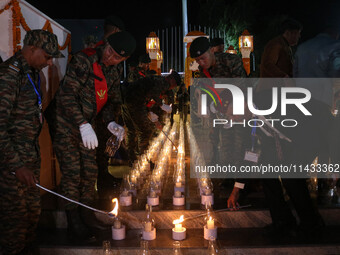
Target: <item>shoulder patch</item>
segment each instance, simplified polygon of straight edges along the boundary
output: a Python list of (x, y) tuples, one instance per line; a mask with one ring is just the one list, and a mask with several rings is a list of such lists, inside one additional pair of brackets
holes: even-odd
[(20, 72), (20, 69), (16, 66), (14, 65), (15, 63), (12, 65), (13, 64), (9, 64), (9, 68), (17, 72)]

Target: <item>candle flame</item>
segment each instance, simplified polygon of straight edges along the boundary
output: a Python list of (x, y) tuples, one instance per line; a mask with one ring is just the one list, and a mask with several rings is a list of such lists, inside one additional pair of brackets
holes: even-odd
[(109, 213), (116, 216), (118, 215), (118, 211), (119, 205), (118, 200), (119, 199), (116, 198), (112, 199), (112, 203), (115, 203), (115, 206), (114, 209)]
[(182, 223), (184, 220), (184, 215), (181, 215), (180, 218), (173, 221), (173, 224), (176, 224), (174, 225)]

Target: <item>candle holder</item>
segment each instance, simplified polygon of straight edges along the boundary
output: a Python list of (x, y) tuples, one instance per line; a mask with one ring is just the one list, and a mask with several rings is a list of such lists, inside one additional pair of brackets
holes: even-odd
[(176, 228), (173, 228), (172, 231), (172, 236), (173, 240), (180, 241), (186, 239), (186, 228), (182, 227), (182, 229), (180, 230), (176, 230)]
[(181, 219), (174, 220), (173, 223), (175, 226), (176, 227), (172, 228), (172, 237), (173, 239), (178, 241), (183, 240), (186, 238), (186, 227), (185, 229), (182, 225), (183, 220), (184, 221), (183, 217), (185, 216), (183, 215), (179, 218)]
[(214, 237), (216, 240), (217, 236), (217, 228), (215, 225), (214, 228), (209, 229), (207, 225), (205, 225), (204, 228), (204, 239), (209, 240), (210, 240), (211, 237)]
[(118, 229), (117, 227), (119, 226), (112, 226), (112, 239), (115, 240), (124, 240), (126, 236), (126, 229), (125, 225), (121, 224), (121, 225)]
[(204, 220), (205, 221), (204, 230), (204, 239), (209, 240), (210, 240), (211, 237), (217, 238), (217, 227), (215, 224), (215, 216), (212, 210), (211, 204), (209, 203), (208, 203), (205, 205), (206, 209), (206, 216)]
[(151, 189), (149, 195), (147, 197), (147, 204), (151, 206), (158, 206), (159, 204), (159, 197), (156, 192), (157, 191), (155, 191)]
[(185, 198), (180, 191), (175, 191), (175, 193), (173, 197), (173, 205), (177, 206), (181, 206), (185, 205)]
[(214, 194), (212, 193), (207, 195), (203, 193), (201, 196), (201, 203), (202, 205), (206, 205), (208, 204), (213, 205), (214, 203)]
[(132, 204), (132, 195), (128, 190), (124, 190), (120, 195), (119, 202), (121, 206), (131, 206)]
[(145, 240), (155, 240), (156, 238), (156, 229), (154, 225), (154, 219), (153, 219), (151, 214), (152, 210), (152, 206), (151, 206), (147, 204), (146, 207), (146, 209), (147, 213), (146, 218), (143, 222), (142, 238)]

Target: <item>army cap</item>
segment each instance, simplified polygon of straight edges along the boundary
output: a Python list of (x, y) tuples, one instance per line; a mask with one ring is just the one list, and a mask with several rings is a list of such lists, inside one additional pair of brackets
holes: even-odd
[(210, 41), (210, 46), (213, 47), (224, 44), (224, 40), (221, 38), (215, 38)]
[(104, 24), (107, 25), (115, 26), (116, 27), (123, 31), (124, 29), (125, 31), (125, 26), (123, 21), (122, 21), (120, 17), (113, 15), (106, 17), (104, 21)]
[(209, 40), (205, 37), (199, 37), (194, 40), (193, 41), (190, 46), (190, 55), (192, 58), (196, 58), (200, 56), (206, 52), (210, 47), (210, 45)]
[(142, 63), (150, 63), (151, 61), (151, 60), (149, 56), (149, 54), (144, 54), (139, 57), (139, 62)]
[(50, 55), (54, 58), (60, 58), (65, 56), (59, 51), (58, 44), (57, 36), (56, 35), (44, 30), (36, 29), (38, 30), (31, 30), (26, 33), (24, 40), (24, 45), (35, 46), (43, 49), (46, 53)]
[(110, 35), (107, 39), (108, 42), (113, 49), (120, 55), (124, 57), (130, 56), (134, 51), (136, 47), (136, 42), (134, 38), (130, 33), (126, 31), (121, 31), (123, 32), (118, 32)]

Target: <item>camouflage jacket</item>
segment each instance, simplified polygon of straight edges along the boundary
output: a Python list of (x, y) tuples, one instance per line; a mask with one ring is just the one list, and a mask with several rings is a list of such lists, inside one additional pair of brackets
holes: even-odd
[[(79, 126), (86, 121), (94, 126), (94, 121), (97, 115), (97, 108), (95, 90), (95, 76), (93, 73), (93, 63), (100, 61), (104, 45), (100, 45), (95, 49), (96, 53), (88, 57), (84, 52), (77, 52), (68, 64), (65, 76), (61, 83), (59, 88), (56, 94), (54, 102), (49, 106), (46, 112), (48, 116), (52, 133), (79, 135)], [(120, 85), (121, 69), (116, 66), (107, 66), (100, 64), (107, 82), (108, 98), (107, 102), (101, 111), (103, 111), (102, 115), (106, 124), (114, 119), (115, 110), (120, 103)]]
[[(143, 71), (140, 67), (136, 67), (136, 69), (130, 72), (129, 73), (126, 80), (130, 83), (133, 82), (137, 81), (139, 79), (146, 77), (147, 74), (145, 74), (144, 70)], [(140, 74), (141, 72), (142, 74), (143, 72), (144, 76)]]
[(162, 105), (162, 100), (160, 96), (167, 92), (170, 86), (164, 77), (158, 76), (152, 76), (140, 79), (135, 82), (122, 85), (122, 94), (124, 105), (123, 109), (129, 111), (131, 116), (138, 116), (139, 119), (147, 119), (147, 115), (150, 109), (146, 106), (149, 101), (154, 100), (156, 104), (152, 106), (152, 111), (157, 114), (157, 108)]
[(136, 81), (137, 82), (128, 83), (122, 86), (122, 92), (123, 100), (124, 104), (134, 107), (146, 107), (146, 105), (150, 100), (154, 100), (158, 106), (162, 106), (162, 100), (160, 96), (165, 94), (169, 89), (170, 85), (164, 77), (158, 76), (148, 76), (150, 77), (143, 78)]
[(7, 171), (12, 171), (25, 165), (32, 163), (39, 165), (40, 156), (38, 138), (42, 126), (39, 118), (40, 110), (38, 104), (38, 98), (33, 87), (28, 78), (27, 74), (29, 74), (35, 84), (38, 85), (38, 72), (31, 69), (20, 50), (18, 53), (0, 65), (0, 152), (0, 168), (4, 169)]
[[(225, 53), (217, 53), (216, 55), (215, 53), (216, 61), (215, 65), (209, 68), (208, 70), (211, 76), (211, 77), (218, 78), (235, 78), (246, 77), (246, 73), (244, 69), (242, 60), (238, 55)], [(199, 67), (199, 78), (207, 78), (207, 77), (204, 73), (201, 67)]]

